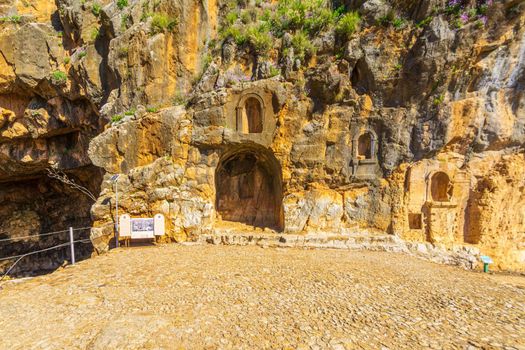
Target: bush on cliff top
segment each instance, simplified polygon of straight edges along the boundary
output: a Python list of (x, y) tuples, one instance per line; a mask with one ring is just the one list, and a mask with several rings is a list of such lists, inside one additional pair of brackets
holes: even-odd
[(256, 6), (243, 9), (234, 1), (229, 4), (230, 11), (226, 14), (220, 32), (221, 39), (231, 38), (238, 46), (249, 45), (257, 55), (269, 56), (278, 38), (282, 38), (286, 32), (292, 36), (291, 44), (294, 49), (295, 56), (302, 61), (313, 55), (315, 48), (311, 40), (321, 32), (328, 30), (336, 30), (342, 38), (348, 39), (357, 29), (361, 18), (356, 12), (345, 13), (344, 7), (340, 7), (334, 10), (330, 7), (330, 3), (326, 0), (280, 0), (275, 4), (258, 2)]

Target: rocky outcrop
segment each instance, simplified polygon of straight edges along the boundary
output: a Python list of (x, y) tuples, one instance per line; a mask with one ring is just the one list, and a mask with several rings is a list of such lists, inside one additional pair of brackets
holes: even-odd
[[(525, 130), (525, 5), (518, 1), (485, 2), (463, 1), (338, 1), (331, 6), (313, 6), (310, 1), (265, 3), (206, 1), (85, 1), (57, 0), (55, 12), (37, 1), (34, 8), (50, 16), (28, 15), (17, 0), (1, 6), (6, 14), (0, 36), (0, 180), (14, 197), (30, 181), (48, 186), (43, 171), (51, 165), (69, 172), (99, 195), (91, 210), (92, 240), (98, 252), (107, 250), (115, 232), (114, 187), (111, 176), (118, 173), (119, 209), (135, 217), (149, 217), (159, 212), (166, 216), (167, 238), (178, 241), (197, 239), (237, 225), (285, 235), (309, 235), (393, 234), (407, 241), (409, 246), (446, 250), (477, 249), (492, 256), (499, 268), (521, 270), (525, 267), (523, 177)], [(42, 232), (42, 210), (24, 201), (6, 212), (4, 223), (27, 214)], [(88, 221), (89, 202), (82, 202), (81, 220)], [(105, 172), (102, 180), (91, 163)], [(41, 55), (27, 55), (28, 50), (37, 50)]]

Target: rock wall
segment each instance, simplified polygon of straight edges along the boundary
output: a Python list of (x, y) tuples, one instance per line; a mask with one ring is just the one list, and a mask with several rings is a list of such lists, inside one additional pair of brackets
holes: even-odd
[[(200, 72), (205, 38), (215, 33), (217, 24), (217, 3), (212, 0), (204, 2), (131, 1), (120, 9), (116, 1), (35, 1), (7, 0), (0, 3), (0, 238), (12, 238), (31, 235), (36, 237), (12, 242), (1, 242), (2, 258), (52, 246), (68, 240), (67, 235), (38, 237), (40, 233), (92, 225), (90, 210), (93, 200), (55, 179), (48, 178), (46, 169), (51, 167), (66, 174), (74, 181), (98, 196), (102, 179), (101, 169), (92, 166), (87, 151), (90, 140), (101, 132), (114, 114), (123, 113), (140, 103), (153, 106), (169, 105), (179, 95), (190, 89), (191, 83)], [(60, 265), (68, 257), (64, 249), (22, 259), (13, 272), (20, 273), (53, 268)], [(79, 247), (77, 259), (91, 253), (92, 249)], [(155, 29), (151, 22), (161, 19), (160, 27)], [(0, 271), (8, 267), (11, 262), (5, 261), (0, 266)], [(79, 233), (79, 238), (89, 237), (89, 231)], [(163, 20), (170, 22), (164, 27)]]
[[(521, 1), (459, 1), (457, 6), (444, 1), (336, 1), (309, 8), (311, 2), (181, 1), (89, 1), (57, 0), (55, 12), (44, 4), (36, 5), (37, 16), (24, 15), (23, 2), (9, 1), (1, 7), (6, 14), (22, 13), (21, 20), (5, 19), (0, 37), (1, 97), (2, 105), (0, 177), (12, 189), (41, 177), (44, 169), (52, 163), (62, 169), (95, 171), (90, 162), (105, 172), (102, 180), (94, 176), (89, 184), (100, 187), (99, 197), (91, 209), (92, 240), (97, 252), (107, 250), (113, 238), (115, 194), (111, 176), (118, 173), (119, 209), (135, 217), (150, 217), (158, 212), (166, 215), (167, 238), (183, 242), (216, 232), (262, 230), (290, 234), (374, 235), (388, 233), (418, 244), (426, 241), (438, 250), (478, 249), (494, 258), (498, 268), (517, 270), (525, 269), (525, 214), (523, 174), (525, 131), (525, 4)], [(30, 49), (48, 53), (48, 57), (24, 55)], [(297, 7), (293, 13), (284, 4)], [(56, 71), (66, 72), (64, 80)]]

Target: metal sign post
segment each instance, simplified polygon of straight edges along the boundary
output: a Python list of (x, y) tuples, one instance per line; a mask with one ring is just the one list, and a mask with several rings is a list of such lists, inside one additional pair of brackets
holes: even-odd
[(75, 258), (74, 243), (73, 232), (73, 228), (71, 227), (69, 228), (70, 244), (71, 262), (72, 265), (76, 264), (75, 263)]
[(117, 181), (120, 175), (121, 174), (116, 174), (111, 177), (111, 181), (115, 184), (115, 204), (116, 208), (115, 221), (115, 243), (117, 249), (119, 246), (119, 226), (118, 222), (119, 218), (118, 213), (118, 183)]

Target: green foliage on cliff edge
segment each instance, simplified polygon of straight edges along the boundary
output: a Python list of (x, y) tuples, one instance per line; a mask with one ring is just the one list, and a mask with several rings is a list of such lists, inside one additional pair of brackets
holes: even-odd
[[(345, 13), (344, 6), (333, 10), (327, 0), (279, 0), (277, 4), (258, 2), (254, 6), (242, 9), (236, 0), (229, 4), (230, 11), (225, 15), (220, 32), (220, 38), (224, 40), (230, 37), (238, 46), (249, 45), (258, 56), (269, 56), (276, 43), (288, 33), (292, 39), (291, 46), (293, 47), (295, 56), (303, 62), (314, 54), (316, 50), (312, 40), (322, 32), (334, 30), (339, 34), (341, 38), (347, 39), (358, 29), (361, 18), (357, 12)], [(283, 53), (290, 48), (282, 46)]]
[(58, 85), (62, 85), (66, 83), (67, 80), (67, 76), (65, 72), (58, 70), (57, 70), (51, 73), (51, 80), (54, 84)]
[(173, 31), (178, 23), (178, 19), (170, 17), (168, 15), (160, 13), (156, 13), (152, 15), (151, 30), (153, 34), (155, 34), (168, 31)]

